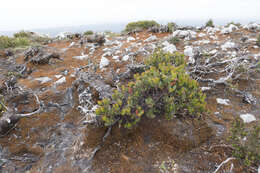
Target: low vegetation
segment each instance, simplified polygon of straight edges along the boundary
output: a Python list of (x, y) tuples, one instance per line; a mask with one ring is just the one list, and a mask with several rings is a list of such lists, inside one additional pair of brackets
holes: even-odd
[(240, 121), (242, 120), (237, 119), (234, 123), (232, 128), (231, 129), (231, 136), (229, 137), (229, 141), (231, 142), (233, 149), (233, 156), (240, 160), (240, 161), (244, 163), (245, 166), (255, 166), (257, 167), (260, 163), (260, 146), (259, 144), (260, 126), (255, 125), (254, 127), (247, 130), (244, 126), (244, 123)]
[(172, 22), (170, 23), (167, 24), (167, 25), (169, 29), (169, 32), (172, 32), (176, 30), (177, 26), (178, 25)]
[(12, 37), (4, 36), (0, 36), (0, 49), (12, 48), (21, 47), (25, 47), (30, 45), (30, 40), (24, 37), (10, 38)]
[(91, 35), (95, 33), (91, 30), (87, 30), (89, 31), (84, 32), (84, 35)]
[(160, 115), (164, 115), (167, 119), (171, 119), (175, 117), (199, 117), (205, 110), (205, 95), (200, 90), (197, 82), (189, 77), (185, 72), (185, 65), (184, 56), (178, 53), (172, 54), (159, 51), (151, 56), (145, 63), (148, 68), (144, 73), (134, 75), (134, 81), (129, 82), (127, 85), (122, 85), (119, 90), (115, 90), (115, 91), (111, 98), (106, 98), (99, 102), (99, 107), (96, 111), (96, 114), (100, 116), (107, 127), (117, 122), (126, 128), (131, 128), (139, 122), (143, 116), (150, 118), (154, 118)]
[(31, 40), (29, 41), (33, 44), (41, 44), (48, 43), (51, 39), (49, 37), (36, 34), (36, 33), (28, 31), (21, 31), (19, 32), (14, 34), (14, 38), (21, 38)]
[(156, 21), (150, 20), (143, 20), (145, 21), (140, 21), (128, 23), (125, 29), (126, 32), (131, 32), (135, 30), (140, 30), (149, 29), (151, 27), (155, 26), (159, 26), (159, 25)]
[(181, 41), (180, 40), (178, 37), (171, 37), (168, 41), (172, 44), (176, 45), (177, 44)]
[(229, 23), (225, 26), (228, 27), (231, 25), (231, 24), (236, 26), (239, 27), (242, 25), (240, 23), (236, 23), (232, 21), (232, 22)]
[(260, 33), (257, 37), (256, 45), (257, 44), (260, 48)]
[(17, 38), (29, 38), (33, 35), (31, 34), (33, 33), (25, 31), (21, 31), (19, 32), (14, 34), (14, 37)]
[(212, 19), (208, 20), (210, 21), (207, 21), (205, 26), (208, 27), (214, 27), (214, 24)]

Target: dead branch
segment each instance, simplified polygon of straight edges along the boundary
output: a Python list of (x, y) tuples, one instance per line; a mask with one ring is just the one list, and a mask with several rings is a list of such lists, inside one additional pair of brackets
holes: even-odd
[(220, 164), (217, 168), (213, 173), (217, 173), (223, 165), (227, 163), (232, 160), (236, 160), (235, 159), (234, 157), (229, 157), (231, 158), (228, 158)]

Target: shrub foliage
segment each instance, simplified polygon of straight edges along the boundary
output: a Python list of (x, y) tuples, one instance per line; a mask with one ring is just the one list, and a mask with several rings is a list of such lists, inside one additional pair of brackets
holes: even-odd
[(231, 136), (229, 137), (229, 141), (231, 142), (233, 149), (233, 156), (239, 159), (247, 166), (257, 166), (260, 162), (260, 147), (259, 143), (260, 127), (259, 125), (252, 128), (248, 130), (246, 130), (242, 121), (238, 119), (234, 122), (232, 129), (231, 127)]
[(214, 24), (212, 19), (210, 19), (210, 20), (206, 22), (206, 27), (214, 27)]
[(30, 41), (26, 38), (23, 37), (13, 38), (5, 36), (0, 36), (0, 49), (10, 48), (21, 47), (28, 46), (30, 45)]
[(100, 115), (105, 125), (110, 126), (119, 120), (119, 124), (126, 128), (130, 128), (137, 124), (141, 119), (143, 115), (149, 118), (154, 118), (160, 115), (164, 115), (167, 119), (171, 119), (175, 116), (179, 117), (188, 115), (192, 117), (200, 116), (205, 109), (205, 95), (200, 90), (197, 82), (189, 77), (185, 72), (185, 65), (184, 56), (178, 53), (173, 54), (167, 53), (163, 53), (162, 51), (158, 51), (151, 56), (145, 63), (147, 66), (147, 70), (140, 74), (135, 74), (134, 79), (127, 84), (120, 87), (120, 91), (115, 90), (111, 98), (106, 98), (99, 102), (99, 107), (96, 111), (96, 115)]
[(260, 47), (260, 33), (257, 37), (257, 41), (256, 42), (259, 47)]
[(91, 35), (95, 33), (91, 30), (87, 30), (89, 31), (84, 32), (84, 35)]
[(127, 25), (125, 29), (126, 32), (130, 32), (135, 30), (136, 29), (143, 29), (141, 30), (147, 29), (154, 26), (159, 26), (159, 25), (156, 21), (150, 20), (146, 20), (142, 21), (132, 22), (128, 24)]
[(25, 31), (21, 31), (19, 32), (14, 34), (15, 39), (16, 38), (20, 38), (18, 37), (23, 38), (27, 38), (31, 37), (32, 33)]

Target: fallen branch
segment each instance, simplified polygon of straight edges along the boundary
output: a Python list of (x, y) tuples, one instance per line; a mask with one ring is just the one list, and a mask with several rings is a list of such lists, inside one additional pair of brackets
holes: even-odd
[(37, 114), (41, 112), (43, 107), (43, 103), (41, 103), (37, 95), (35, 93), (34, 95), (36, 98), (37, 103), (39, 104), (39, 108), (35, 111), (31, 113), (23, 114), (15, 114), (18, 116), (23, 117), (27, 117), (32, 115)]
[(16, 124), (20, 119), (24, 117), (28, 117), (41, 112), (44, 106), (45, 105), (41, 102), (36, 94), (33, 95), (36, 97), (36, 100), (39, 105), (39, 108), (35, 111), (31, 113), (23, 114), (16, 114), (13, 112), (12, 112), (7, 108), (8, 111), (4, 113), (0, 120), (0, 137), (2, 137), (9, 133), (14, 128)]
[(223, 165), (227, 163), (232, 160), (235, 160), (235, 158), (231, 157), (229, 158), (228, 158), (220, 164), (217, 168), (213, 173), (217, 173)]

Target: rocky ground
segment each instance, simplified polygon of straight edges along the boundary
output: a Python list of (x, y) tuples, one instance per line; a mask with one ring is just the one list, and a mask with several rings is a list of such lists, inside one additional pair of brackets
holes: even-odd
[[(0, 168), (3, 173), (22, 172), (30, 173), (91, 172), (113, 172), (150, 173), (154, 172), (203, 173), (214, 172), (221, 163), (231, 156), (231, 151), (226, 140), (232, 123), (237, 118), (241, 118), (246, 126), (259, 125), (260, 113), (260, 48), (256, 43), (256, 39), (260, 32), (260, 25), (252, 24), (238, 27), (232, 24), (225, 27), (179, 28), (172, 33), (166, 32), (158, 33), (143, 31), (125, 35), (85, 36), (77, 35), (66, 39), (60, 38), (40, 47), (33, 47), (26, 50), (18, 49), (9, 54), (5, 51), (0, 52), (0, 92), (4, 99), (1, 103), (5, 104), (6, 109), (1, 118), (0, 159)], [(142, 69), (143, 60), (159, 48), (166, 52), (180, 52), (184, 54), (188, 62), (187, 71), (193, 78), (200, 82), (201, 88), (206, 94), (207, 107), (209, 111), (201, 121), (182, 119), (167, 121), (161, 118), (151, 120), (145, 119), (136, 129), (128, 130), (115, 126), (111, 129), (111, 135), (106, 136), (108, 128), (94, 126), (96, 120), (95, 112), (98, 100), (109, 96), (119, 83), (124, 83), (131, 79), (134, 73)], [(235, 159), (222, 166), (218, 172), (257, 172), (256, 168), (245, 168)]]

